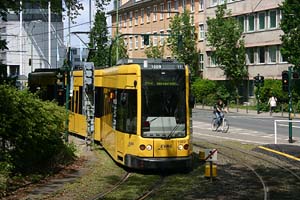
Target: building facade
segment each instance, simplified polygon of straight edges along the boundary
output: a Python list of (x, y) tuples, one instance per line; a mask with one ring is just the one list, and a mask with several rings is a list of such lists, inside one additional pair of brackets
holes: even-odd
[(1, 38), (6, 39), (8, 50), (0, 52), (2, 61), (3, 64), (7, 65), (7, 70), (8, 76), (20, 76), (20, 75), (28, 77), (28, 73), (32, 72), (37, 68), (57, 68), (62, 66), (66, 51), (65, 50), (63, 39), (63, 27), (62, 16), (57, 14), (51, 13), (50, 24), (49, 21), (48, 8), (42, 8), (37, 5), (26, 4), (22, 12), (18, 14), (11, 12), (7, 15), (7, 21), (1, 21), (0, 27), (1, 29)]
[[(112, 15), (112, 26), (118, 28), (119, 33), (132, 33), (132, 35), (124, 37), (129, 53), (129, 57), (146, 57), (144, 52), (145, 48), (142, 36), (134, 34), (157, 34), (157, 36), (150, 36), (154, 46), (166, 42), (166, 37), (159, 36), (159, 34), (165, 34), (169, 33), (169, 25), (172, 18), (177, 12), (181, 13), (187, 8), (191, 14), (191, 22), (195, 27), (195, 34), (197, 34), (197, 47), (200, 53), (199, 56), (200, 60), (199, 67), (203, 78), (214, 80), (225, 80), (223, 73), (216, 65), (212, 56), (212, 52), (206, 41), (205, 34), (207, 30), (207, 18), (215, 18), (215, 12), (217, 5), (224, 4), (226, 0), (157, 0), (153, 1), (147, 0), (121, 0), (119, 6), (109, 13)], [(283, 0), (227, 0), (227, 7), (235, 18), (243, 25), (243, 35), (247, 52), (246, 59), (249, 75), (249, 80), (252, 80), (258, 73), (268, 79), (281, 79), (281, 72), (289, 66), (285, 58), (281, 55), (280, 50), (281, 42), (280, 37), (283, 33), (279, 26), (281, 18), (281, 12), (278, 6)], [(172, 57), (171, 53), (166, 49), (164, 57)], [(116, 34), (116, 29), (112, 34)], [(253, 87), (248, 89), (253, 91)]]

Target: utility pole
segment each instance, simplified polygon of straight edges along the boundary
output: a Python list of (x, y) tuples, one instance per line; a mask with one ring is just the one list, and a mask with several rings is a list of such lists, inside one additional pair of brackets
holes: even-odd
[(51, 68), (51, 1), (48, 1), (48, 58), (49, 68)]
[(288, 91), (289, 103), (288, 107), (289, 123), (289, 143), (293, 143), (292, 134), (292, 122), (289, 120), (292, 120), (291, 114), (292, 110), (292, 99), (291, 84), (292, 67), (289, 67), (288, 70), (288, 80), (289, 78), (288, 84), (289, 82), (288, 87)]
[(119, 0), (116, 0), (116, 62), (117, 64), (119, 57), (118, 59), (119, 55), (118, 56), (119, 47), (118, 49), (119, 43), (119, 12), (118, 14), (119, 6)]
[(258, 75), (254, 77), (254, 83), (257, 88), (257, 94), (256, 92), (257, 100), (257, 114), (261, 113), (260, 112), (260, 87), (264, 85), (264, 76), (259, 75), (261, 74), (256, 74)]

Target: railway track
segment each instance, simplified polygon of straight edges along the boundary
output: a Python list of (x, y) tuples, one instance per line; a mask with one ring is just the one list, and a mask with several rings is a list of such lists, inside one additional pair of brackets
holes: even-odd
[[(127, 184), (126, 183), (131, 176), (133, 176), (133, 173), (130, 173), (128, 172), (115, 184), (111, 187), (105, 191), (102, 192), (89, 199), (90, 200), (95, 200), (106, 199), (107, 195), (108, 196), (119, 189), (123, 184)], [(162, 176), (161, 174), (160, 178), (149, 187), (148, 190), (139, 196), (134, 199), (137, 200), (144, 200), (151, 196), (151, 195), (154, 191), (160, 187), (164, 180), (165, 176)]]
[[(249, 151), (240, 148), (213, 142), (206, 140), (205, 145), (193, 144), (197, 147), (206, 148), (217, 148), (219, 154), (244, 166), (252, 172), (256, 176), (260, 183), (263, 190), (263, 200), (274, 199), (295, 199), (296, 196), (294, 188), (297, 188), (300, 182), (300, 175), (295, 171), (300, 169), (291, 169), (295, 167), (285, 162), (282, 162), (270, 157), (265, 157), (257, 152)], [(287, 195), (285, 196), (278, 191), (280, 191)]]

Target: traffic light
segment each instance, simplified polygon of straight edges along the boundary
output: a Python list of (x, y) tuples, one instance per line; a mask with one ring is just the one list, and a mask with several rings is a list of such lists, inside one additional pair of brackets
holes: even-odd
[(86, 93), (93, 93), (94, 89), (94, 67), (93, 63), (87, 62), (86, 62), (83, 69), (83, 76), (84, 88)]
[(259, 84), (259, 76), (255, 76), (254, 78), (254, 82), (255, 86), (258, 86)]
[(289, 72), (287, 71), (283, 71), (282, 74), (282, 90), (288, 92), (289, 90)]
[(143, 36), (144, 40), (143, 44), (144, 42), (144, 45), (149, 45), (150, 43), (149, 39), (150, 41), (150, 39), (148, 34), (144, 34)]

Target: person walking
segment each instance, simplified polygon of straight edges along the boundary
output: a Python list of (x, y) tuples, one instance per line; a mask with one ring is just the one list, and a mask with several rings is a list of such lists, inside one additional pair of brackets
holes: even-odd
[(274, 97), (274, 95), (273, 95), (269, 98), (268, 105), (270, 105), (270, 114), (271, 116), (274, 111), (275, 111), (277, 103), (277, 99), (278, 98)]

